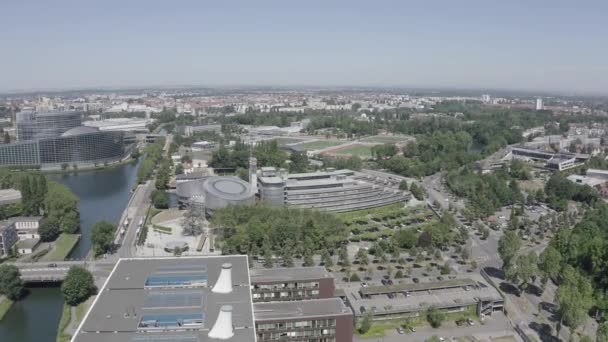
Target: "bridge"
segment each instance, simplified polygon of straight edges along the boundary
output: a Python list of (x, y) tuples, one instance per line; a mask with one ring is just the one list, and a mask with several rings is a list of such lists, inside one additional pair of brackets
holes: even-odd
[(73, 261), (51, 262), (11, 263), (18, 268), (21, 274), (21, 278), (24, 282), (29, 283), (60, 282), (64, 280), (70, 268), (74, 266), (84, 267), (93, 273), (100, 271), (107, 272), (113, 268), (115, 263), (114, 261), (109, 261), (104, 260), (100, 261)]

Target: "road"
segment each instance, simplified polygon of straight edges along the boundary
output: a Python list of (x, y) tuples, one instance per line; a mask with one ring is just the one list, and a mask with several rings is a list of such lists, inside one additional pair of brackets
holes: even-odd
[[(145, 220), (147, 211), (151, 204), (151, 194), (154, 189), (154, 181), (147, 181), (146, 183), (137, 186), (121, 218), (121, 226), (117, 234), (116, 243), (119, 247), (115, 253), (106, 258), (125, 258), (134, 256), (136, 251), (136, 239), (140, 221)], [(125, 230), (124, 235), (119, 232), (123, 227), (127, 216), (129, 219), (129, 223)]]

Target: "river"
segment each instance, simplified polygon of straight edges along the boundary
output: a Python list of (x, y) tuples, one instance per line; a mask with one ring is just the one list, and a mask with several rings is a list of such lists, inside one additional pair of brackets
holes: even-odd
[[(77, 173), (48, 175), (49, 179), (55, 180), (66, 185), (79, 197), (80, 213), (80, 223), (82, 238), (69, 257), (78, 259), (83, 258), (87, 255), (91, 246), (90, 238), (92, 225), (101, 220), (108, 220), (117, 224), (130, 196), (130, 189), (135, 185), (138, 163), (132, 163), (108, 169), (95, 171), (82, 171)], [(62, 310), (63, 300), (59, 287), (36, 287), (28, 289), (29, 294), (22, 300), (15, 303), (0, 323), (0, 342), (54, 342)]]
[(101, 220), (107, 220), (115, 224), (119, 223), (118, 221), (128, 202), (131, 188), (135, 185), (138, 163), (132, 163), (103, 170), (51, 175), (48, 178), (59, 182), (69, 187), (79, 199), (80, 221), (80, 232), (82, 236), (78, 244), (68, 258), (77, 259), (84, 258), (90, 250), (91, 244), (90, 238), (92, 225)]

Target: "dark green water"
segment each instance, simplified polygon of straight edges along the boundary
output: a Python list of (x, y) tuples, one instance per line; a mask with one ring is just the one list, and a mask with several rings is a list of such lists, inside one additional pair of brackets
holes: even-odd
[[(105, 170), (82, 172), (74, 174), (65, 174), (49, 175), (49, 178), (65, 184), (79, 197), (81, 230), (82, 238), (71, 254), (72, 258), (84, 258), (90, 250), (90, 233), (92, 224), (105, 219), (117, 223), (130, 198), (130, 189), (135, 185), (138, 163), (133, 163)], [(38, 287), (29, 289), (29, 294), (23, 300), (16, 302), (0, 323), (0, 342), (55, 342), (58, 326), (62, 311), (63, 300), (59, 287)]]
[(79, 198), (80, 212), (80, 232), (82, 236), (78, 244), (72, 252), (70, 258), (79, 259), (84, 258), (90, 250), (91, 245), (90, 238), (92, 225), (101, 220), (107, 220), (116, 224), (127, 204), (130, 197), (130, 191), (135, 184), (138, 164), (137, 162), (110, 169), (75, 173), (50, 175), (49, 178), (64, 184), (70, 188)]
[(58, 325), (61, 317), (63, 302), (59, 287), (49, 287), (47, 288), (31, 288), (28, 295), (24, 299), (13, 304), (10, 310), (0, 322), (0, 342), (54, 342), (56, 337)]

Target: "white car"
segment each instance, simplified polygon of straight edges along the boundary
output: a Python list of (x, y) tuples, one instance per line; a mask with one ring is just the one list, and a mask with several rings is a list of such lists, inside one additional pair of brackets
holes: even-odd
[(441, 337), (439, 337), (439, 339), (441, 342), (445, 341), (445, 338)]

